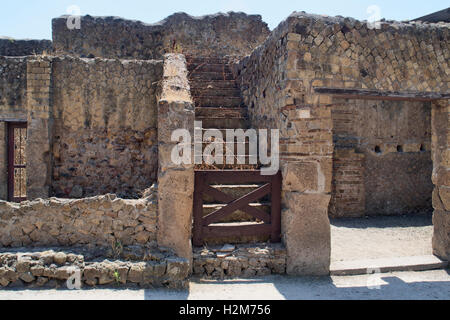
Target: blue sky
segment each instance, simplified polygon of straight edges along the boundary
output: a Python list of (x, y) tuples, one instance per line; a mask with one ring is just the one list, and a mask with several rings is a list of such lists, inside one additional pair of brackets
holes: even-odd
[(276, 0), (269, 1), (261, 0), (212, 0), (208, 1), (190, 0), (126, 0), (4, 0), (0, 0), (0, 36), (7, 36), (15, 38), (51, 39), (51, 19), (67, 13), (69, 7), (75, 5), (79, 7), (82, 15), (89, 14), (95, 16), (119, 16), (130, 19), (134, 19), (149, 23), (153, 23), (161, 20), (173, 13), (183, 11), (192, 15), (200, 15), (231, 11), (241, 11), (251, 14), (260, 14), (272, 30), (293, 11), (304, 11), (311, 13), (348, 16), (363, 20), (369, 19), (372, 14), (367, 13), (367, 7), (375, 5), (380, 8), (381, 17), (396, 20), (404, 20), (416, 18), (448, 7), (449, 3), (442, 0), (353, 0)]

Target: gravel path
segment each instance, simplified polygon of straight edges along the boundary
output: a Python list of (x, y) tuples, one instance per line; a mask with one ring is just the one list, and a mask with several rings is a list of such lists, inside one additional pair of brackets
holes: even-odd
[(0, 290), (0, 300), (40, 299), (45, 300), (66, 300), (70, 299), (85, 300), (232, 300), (293, 300), (348, 299), (352, 300), (369, 299), (418, 299), (423, 300), (450, 299), (450, 270), (435, 270), (423, 272), (400, 272), (377, 275), (369, 275), (338, 277), (300, 277), (272, 276), (254, 280), (205, 281), (195, 280), (190, 283), (190, 289), (185, 291), (153, 290), (129, 290), (107, 289), (95, 289), (75, 291), (59, 290), (47, 290), (37, 291), (25, 290), (21, 291), (15, 290), (10, 291)]
[(411, 215), (407, 216), (378, 217), (339, 219), (333, 219), (331, 222), (331, 262), (378, 258), (396, 257), (429, 255), (432, 254), (432, 238), (433, 228), (431, 215)]

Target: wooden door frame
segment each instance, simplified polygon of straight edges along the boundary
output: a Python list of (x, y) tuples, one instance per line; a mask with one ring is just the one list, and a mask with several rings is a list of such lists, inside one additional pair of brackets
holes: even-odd
[[(7, 122), (7, 159), (8, 157), (7, 166), (7, 171), (8, 177), (7, 175), (8, 187), (8, 201), (14, 202), (18, 202), (25, 201), (27, 198), (14, 198), (14, 167), (15, 169), (14, 162), (14, 128), (27, 128), (27, 122)], [(26, 168), (26, 165), (23, 167)]]

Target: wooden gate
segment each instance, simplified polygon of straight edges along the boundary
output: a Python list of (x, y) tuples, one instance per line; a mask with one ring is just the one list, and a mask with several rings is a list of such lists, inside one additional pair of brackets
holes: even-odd
[[(255, 171), (226, 170), (222, 171), (195, 171), (195, 178), (194, 205), (194, 218), (193, 241), (194, 246), (200, 246), (204, 244), (204, 238), (210, 239), (227, 237), (248, 236), (260, 236), (269, 235), (272, 242), (280, 242), (281, 238), (281, 173), (271, 176), (267, 176), (261, 175), (260, 171)], [(255, 190), (236, 200), (231, 196), (211, 186), (211, 184), (238, 184), (240, 183), (263, 183), (263, 185)], [(236, 225), (219, 222), (237, 210), (242, 211), (257, 219), (258, 222)], [(218, 210), (203, 217), (203, 195), (206, 194), (218, 201), (226, 205)], [(249, 204), (267, 195), (270, 194), (271, 202), (271, 210), (270, 214), (259, 209), (251, 206)]]

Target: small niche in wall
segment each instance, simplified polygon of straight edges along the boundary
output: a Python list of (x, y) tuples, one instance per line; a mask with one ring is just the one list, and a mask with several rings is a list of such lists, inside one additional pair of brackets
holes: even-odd
[(403, 146), (399, 145), (397, 147), (397, 152), (402, 153), (403, 151)]
[(426, 152), (426, 149), (424, 145), (422, 143), (420, 146), (420, 152)]
[(375, 146), (374, 151), (375, 153), (380, 154), (382, 153), (382, 151), (380, 147), (381, 146)]

